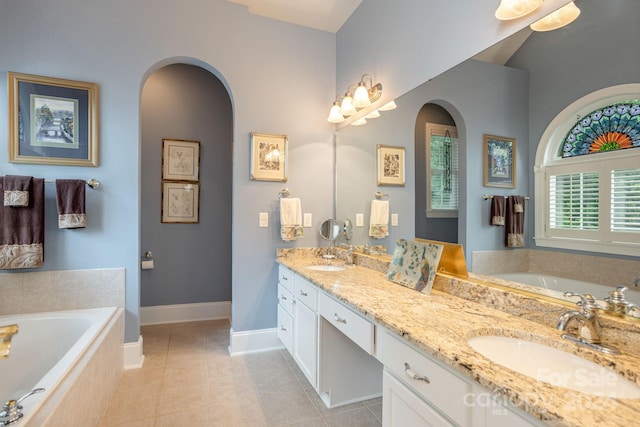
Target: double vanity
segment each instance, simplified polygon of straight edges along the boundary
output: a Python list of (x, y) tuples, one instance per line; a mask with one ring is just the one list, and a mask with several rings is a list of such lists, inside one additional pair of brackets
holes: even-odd
[(380, 257), (371, 257), (358, 265), (345, 265), (339, 260), (325, 261), (317, 249), (283, 249), (278, 251), (279, 274), (278, 297), (278, 335), (310, 383), (329, 408), (383, 396), (383, 426), (472, 426), (587, 425), (618, 426), (634, 424), (640, 415), (640, 327), (625, 320), (603, 319), (603, 341), (619, 349), (622, 354), (612, 355), (595, 351), (561, 338), (562, 333), (553, 327), (562, 314), (573, 307), (495, 288), (477, 282), (438, 274), (430, 296), (388, 281), (385, 274), (387, 266)]

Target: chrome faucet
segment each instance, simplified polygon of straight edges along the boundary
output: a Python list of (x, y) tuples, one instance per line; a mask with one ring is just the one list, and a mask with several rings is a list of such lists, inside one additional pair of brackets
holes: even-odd
[(577, 323), (577, 335), (562, 334), (562, 338), (584, 345), (592, 349), (611, 354), (619, 354), (619, 350), (601, 345), (601, 328), (597, 311), (601, 308), (597, 303), (595, 298), (589, 294), (579, 294), (571, 292), (566, 292), (562, 295), (566, 297), (579, 297), (581, 300), (576, 303), (580, 310), (571, 310), (562, 314), (557, 324), (557, 330), (566, 331), (570, 322)]
[(46, 390), (43, 388), (37, 388), (17, 399), (12, 399), (8, 401), (4, 404), (2, 412), (0, 412), (0, 426), (7, 426), (12, 424), (20, 420), (23, 416), (22, 410), (23, 408), (20, 404), (23, 400), (33, 395), (34, 394), (43, 392)]
[(638, 287), (640, 284), (640, 274), (633, 279), (632, 284), (634, 287)]
[(347, 257), (346, 262), (349, 265), (353, 265), (355, 264), (354, 259), (354, 246), (350, 243), (343, 243), (341, 246), (345, 248)]

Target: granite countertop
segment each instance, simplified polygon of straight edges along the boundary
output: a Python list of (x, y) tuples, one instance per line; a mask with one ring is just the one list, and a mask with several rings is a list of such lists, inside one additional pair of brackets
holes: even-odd
[(481, 335), (499, 335), (519, 337), (549, 345), (592, 361), (616, 372), (640, 386), (640, 356), (620, 347), (623, 354), (612, 356), (590, 350), (562, 339), (561, 332), (554, 328), (434, 289), (429, 296), (386, 280), (384, 273), (359, 266), (347, 266), (344, 271), (334, 272), (314, 271), (304, 267), (324, 262), (317, 256), (284, 254), (276, 259), (278, 263), (287, 267), (369, 319), (388, 329), (421, 350), (492, 391), (549, 425), (576, 426), (586, 425), (619, 426), (634, 424), (640, 417), (640, 399), (616, 399), (590, 395), (540, 382), (494, 363), (473, 350), (467, 342), (470, 337)]

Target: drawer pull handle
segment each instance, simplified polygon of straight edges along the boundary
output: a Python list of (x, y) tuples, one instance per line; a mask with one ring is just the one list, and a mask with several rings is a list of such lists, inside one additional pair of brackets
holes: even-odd
[(281, 297), (282, 300), (287, 300), (287, 297), (283, 295)]
[(423, 381), (429, 384), (430, 380), (425, 376), (420, 376), (413, 371), (408, 363), (404, 363), (405, 369), (405, 373), (411, 378), (419, 381)]
[(300, 291), (300, 295), (305, 297), (309, 295), (305, 292), (301, 290)]
[(283, 325), (282, 327), (281, 325), (280, 330), (285, 331), (286, 331), (286, 329)]
[(282, 280), (286, 281), (289, 279), (287, 277), (283, 275), (281, 279)]
[(345, 324), (347, 323), (347, 320), (343, 318), (342, 318), (336, 313), (334, 313), (334, 317), (337, 322)]

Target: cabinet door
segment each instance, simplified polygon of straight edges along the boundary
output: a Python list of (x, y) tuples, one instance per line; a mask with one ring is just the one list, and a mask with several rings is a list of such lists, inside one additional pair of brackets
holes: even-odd
[(316, 387), (317, 345), (317, 313), (299, 301), (296, 301), (294, 307), (294, 322), (293, 355), (298, 365), (314, 388)]
[(430, 427), (434, 426), (441, 427), (447, 427), (452, 425), (424, 401), (397, 380), (385, 369), (383, 376), (383, 427)]
[(290, 354), (292, 352), (293, 334), (293, 320), (292, 315), (285, 310), (279, 303), (277, 316), (278, 320), (278, 329), (277, 334), (279, 339), (280, 339), (287, 350)]

